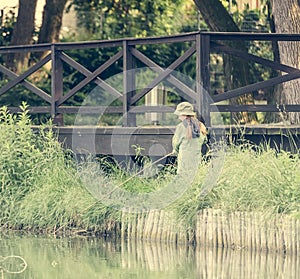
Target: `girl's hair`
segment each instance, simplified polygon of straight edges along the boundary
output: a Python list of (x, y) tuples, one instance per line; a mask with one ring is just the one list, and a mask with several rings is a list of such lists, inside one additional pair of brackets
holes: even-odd
[(204, 123), (198, 120), (196, 117), (192, 116), (186, 116), (187, 124), (187, 133), (186, 135), (188, 139), (192, 139), (193, 137), (193, 131), (195, 134), (195, 132), (199, 134), (200, 132), (204, 135), (207, 135), (207, 129)]

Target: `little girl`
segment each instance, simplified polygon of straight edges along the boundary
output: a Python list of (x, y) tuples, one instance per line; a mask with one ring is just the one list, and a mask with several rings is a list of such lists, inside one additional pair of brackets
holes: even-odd
[(207, 134), (207, 130), (204, 124), (197, 119), (192, 105), (188, 102), (181, 102), (177, 107), (174, 113), (178, 116), (181, 121), (181, 123), (177, 125), (172, 141), (173, 153), (177, 154), (178, 167), (177, 168), (177, 174), (182, 174), (195, 173), (201, 160), (201, 150), (202, 146), (206, 139)]

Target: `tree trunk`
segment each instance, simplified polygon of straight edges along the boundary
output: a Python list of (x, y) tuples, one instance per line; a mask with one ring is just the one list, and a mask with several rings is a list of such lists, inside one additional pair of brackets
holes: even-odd
[[(282, 90), (282, 84), (280, 84), (274, 87), (265, 88), (264, 91), (266, 99), (268, 104), (274, 105), (274, 104), (278, 103), (276, 98), (277, 92), (281, 92)], [(272, 13), (272, 9), (270, 1), (268, 0), (266, 3), (268, 21), (270, 26), (270, 29), (271, 33), (276, 33), (274, 19), (274, 17)], [(280, 121), (280, 118), (278, 113), (270, 112), (266, 112), (264, 119), (264, 123), (275, 123)], [(278, 42), (274, 41), (272, 41), (272, 48), (274, 57), (274, 61), (280, 63), (278, 44)], [(278, 71), (273, 69), (270, 77), (273, 78), (278, 76)]]
[[(63, 15), (65, 6), (67, 2), (67, 0), (46, 0), (46, 2), (43, 13), (42, 24), (39, 34), (38, 41), (38, 43), (51, 43), (58, 42), (59, 40), (59, 36), (62, 24)], [(44, 53), (40, 53), (37, 58), (40, 59), (46, 54)]]
[(238, 32), (240, 31), (238, 27), (235, 23), (230, 15), (219, 0), (194, 0), (195, 3), (204, 20), (211, 30), (211, 31), (220, 32)]
[[(19, 0), (19, 4), (17, 20), (12, 33), (11, 45), (24, 45), (31, 44), (34, 30), (35, 13), (36, 9), (37, 0)], [(20, 53), (12, 54), (8, 55), (6, 62), (8, 67), (16, 71), (17, 69), (20, 70), (28, 65), (29, 53), (19, 52)]]
[[(238, 32), (240, 31), (238, 27), (231, 16), (219, 0), (194, 0), (195, 3), (198, 9), (206, 23), (209, 27), (211, 31), (218, 32)], [(249, 69), (247, 62), (228, 55), (223, 55), (224, 71), (225, 83), (228, 90), (244, 86), (250, 83), (248, 77), (250, 76)], [(232, 115), (233, 121), (238, 123), (256, 121), (256, 115), (248, 113), (233, 113)], [(252, 104), (253, 102), (253, 96), (250, 94), (248, 94), (243, 97), (234, 98), (230, 99), (230, 104), (239, 104), (243, 103)], [(248, 52), (247, 47), (245, 43), (241, 41), (234, 41), (232, 42), (227, 42), (228, 45), (236, 49)]]
[[(299, 18), (300, 12), (300, 5), (299, 0), (272, 0), (272, 10), (274, 17), (276, 33), (300, 33), (300, 22)], [(280, 62), (287, 65), (300, 69), (300, 42), (279, 42), (278, 45), (279, 48)], [(280, 104), (300, 104), (300, 78), (292, 81), (284, 83), (281, 87), (278, 87), (282, 90), (276, 94), (277, 102)], [(283, 121), (287, 121), (291, 123), (300, 123), (300, 112), (287, 113), (283, 112), (281, 114)]]

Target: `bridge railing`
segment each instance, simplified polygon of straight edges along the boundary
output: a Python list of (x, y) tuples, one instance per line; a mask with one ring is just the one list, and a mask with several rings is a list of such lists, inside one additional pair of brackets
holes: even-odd
[[(6, 66), (4, 62), (0, 65), (0, 71), (2, 78), (0, 85), (0, 96), (7, 94), (17, 86), (22, 86), (42, 100), (44, 105), (40, 106), (32, 105), (28, 108), (31, 113), (48, 113), (58, 125), (63, 125), (63, 114), (69, 114), (84, 113), (88, 114), (111, 113), (123, 114), (123, 126), (136, 126), (136, 114), (152, 112), (173, 112), (175, 104), (168, 106), (164, 105), (146, 106), (140, 103), (145, 95), (162, 82), (168, 82), (182, 99), (192, 102), (197, 110), (206, 120), (210, 126), (210, 116), (213, 111), (226, 112), (277, 112), (281, 110), (288, 112), (300, 112), (300, 104), (290, 104), (238, 105), (220, 104), (220, 102), (292, 80), (300, 78), (300, 70), (296, 68), (231, 47), (227, 42), (238, 41), (266, 41), (270, 42), (287, 41), (300, 41), (300, 34), (267, 34), (194, 32), (172, 36), (141, 38), (130, 38), (101, 41), (31, 45), (0, 47), (0, 59), (5, 62), (5, 55), (17, 53), (32, 53), (43, 52), (44, 56), (36, 62), (31, 61), (30, 66), (21, 73), (13, 71)], [(250, 84), (215, 95), (215, 90), (211, 83), (211, 53), (226, 54), (286, 73), (266, 80)], [(95, 84), (119, 101), (123, 105), (106, 106), (98, 105), (74, 106), (68, 101), (78, 94), (83, 88), (91, 83)], [(141, 46), (146, 45), (168, 45), (172, 50), (172, 45), (177, 43), (185, 43), (185, 48), (180, 55), (167, 65), (163, 67), (151, 57), (147, 57), (142, 51)], [(67, 52), (91, 49), (104, 49), (107, 48), (114, 49), (114, 53), (98, 66), (92, 70), (68, 54)], [(194, 64), (195, 72), (193, 78), (195, 82), (192, 87), (173, 74), (189, 59)], [(155, 72), (156, 76), (143, 88), (138, 88), (136, 83), (135, 70), (141, 64)], [(101, 75), (116, 63), (121, 66), (122, 86), (117, 88), (108, 83)], [(34, 83), (35, 75), (47, 67), (51, 81), (51, 88), (47, 90), (41, 88)], [(65, 86), (66, 80), (64, 73), (65, 65), (84, 76), (78, 83)], [(11, 111), (18, 111), (18, 107), (11, 106), (8, 102), (0, 105), (8, 105)]]
[[(203, 57), (209, 57), (209, 53), (214, 52), (231, 55), (231, 56), (239, 58), (244, 61), (255, 63), (267, 68), (271, 69), (277, 73), (276, 75), (267, 79), (243, 86), (239, 88), (228, 90), (222, 94), (218, 94), (211, 97), (212, 101), (210, 105), (210, 112), (216, 110), (219, 112), (262, 112), (300, 112), (300, 105), (299, 98), (296, 98), (299, 103), (289, 104), (284, 103), (276, 104), (275, 102), (263, 104), (242, 104), (228, 105), (220, 104), (220, 102), (251, 93), (270, 88), (289, 81), (295, 80), (300, 78), (300, 69), (280, 63), (274, 59), (267, 59), (261, 56), (240, 50), (229, 46), (226, 42), (237, 42), (242, 43), (246, 41), (255, 42), (268, 42), (273, 45), (280, 42), (300, 42), (300, 34), (275, 34), (263, 33), (259, 34), (251, 33), (209, 33), (209, 32), (202, 35), (208, 38), (203, 42), (202, 47), (204, 51)], [(210, 75), (208, 71), (208, 67), (206, 67), (203, 74), (204, 86), (208, 91), (210, 88)], [(275, 94), (273, 89), (272, 95)]]

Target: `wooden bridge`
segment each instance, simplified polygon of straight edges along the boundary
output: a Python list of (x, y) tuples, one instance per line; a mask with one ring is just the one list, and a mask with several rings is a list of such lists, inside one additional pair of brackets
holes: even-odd
[[(203, 116), (212, 135), (223, 136), (229, 133), (235, 137), (241, 135), (254, 142), (259, 142), (263, 139), (270, 140), (272, 144), (287, 148), (299, 148), (299, 137), (300, 125), (271, 124), (259, 125), (224, 123), (224, 116), (241, 112), (254, 113), (273, 113), (300, 112), (300, 104), (274, 104), (258, 101), (252, 104), (230, 104), (228, 100), (248, 94), (256, 93), (279, 84), (300, 78), (300, 70), (254, 54), (232, 47), (232, 42), (263, 42), (269, 44), (281, 41), (300, 41), (300, 34), (269, 34), (195, 32), (171, 36), (142, 38), (129, 38), (101, 41), (31, 45), (0, 47), (0, 78), (0, 98), (1, 105), (7, 105), (12, 112), (20, 111), (19, 107), (10, 100), (5, 98), (22, 87), (34, 101), (25, 95), (20, 100), (28, 101), (30, 113), (53, 118), (61, 141), (78, 153), (88, 153), (120, 155), (136, 154), (136, 148), (140, 146), (143, 153), (158, 156), (171, 152), (171, 140), (174, 130), (175, 120), (171, 117), (177, 102), (184, 100), (192, 102), (197, 112)], [(222, 75), (216, 70), (217, 64), (212, 61), (221, 59), (222, 55), (236, 57), (248, 63), (255, 63), (282, 73), (264, 80), (230, 90), (220, 90), (220, 84), (224, 83), (224, 77), (218, 84), (218, 76)], [(30, 59), (30, 66), (21, 72), (13, 71), (4, 65), (6, 56), (17, 53), (27, 55)], [(82, 63), (80, 53), (91, 53), (95, 53), (102, 57), (100, 62), (93, 58), (87, 66)], [(168, 48), (171, 53), (181, 53), (178, 57), (171, 57), (167, 62), (165, 57), (160, 57), (161, 48)], [(34, 63), (35, 53), (44, 53), (43, 58)], [(50, 81), (49, 85), (39, 86), (41, 77)], [(147, 56), (144, 49), (152, 46), (152, 54)], [(109, 50), (110, 55), (103, 60), (105, 50)], [(171, 96), (175, 101), (171, 102), (163, 95)], [(148, 98), (156, 88), (154, 99)], [(168, 120), (157, 120), (159, 116)], [(182, 71), (186, 66), (188, 71)], [(75, 75), (81, 77), (73, 79)], [(160, 89), (163, 93), (157, 93)], [(185, 73), (190, 72), (190, 76)]]

